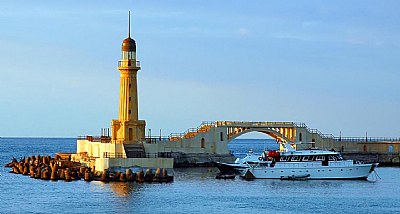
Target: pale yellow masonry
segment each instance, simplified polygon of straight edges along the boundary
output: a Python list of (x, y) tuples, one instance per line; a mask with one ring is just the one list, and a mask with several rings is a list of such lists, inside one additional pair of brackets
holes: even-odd
[(130, 36), (124, 40), (122, 44), (122, 58), (118, 64), (118, 69), (120, 72), (120, 89), (119, 112), (119, 116), (118, 120), (113, 120), (111, 125), (112, 127), (112, 142), (117, 143), (136, 144), (145, 139), (145, 120), (138, 120), (138, 103), (137, 80), (137, 73), (140, 69), (140, 65), (139, 61), (136, 61), (136, 42)]

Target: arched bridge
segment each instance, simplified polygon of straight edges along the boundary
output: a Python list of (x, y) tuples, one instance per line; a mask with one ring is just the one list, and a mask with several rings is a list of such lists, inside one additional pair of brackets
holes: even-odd
[(278, 141), (283, 141), (292, 142), (296, 141), (297, 127), (305, 127), (305, 124), (301, 123), (285, 122), (254, 122), (232, 121), (218, 121), (214, 123), (216, 127), (227, 127), (227, 137), (228, 141), (232, 140), (244, 134), (251, 132), (258, 132), (263, 133), (270, 136)]
[(251, 132), (258, 132), (263, 133), (270, 136), (278, 141), (283, 141), (292, 142), (302, 140), (302, 133), (297, 130), (300, 129), (305, 129), (306, 127), (305, 123), (283, 122), (254, 122), (232, 121), (217, 121), (213, 122), (203, 122), (200, 126), (196, 128), (192, 128), (183, 133), (174, 133), (169, 136), (169, 141), (176, 141), (188, 139), (193, 138), (197, 136), (201, 133), (203, 135), (209, 133), (211, 134), (211, 131), (217, 129), (221, 131), (219, 137), (222, 139), (226, 139), (230, 141), (244, 134)]

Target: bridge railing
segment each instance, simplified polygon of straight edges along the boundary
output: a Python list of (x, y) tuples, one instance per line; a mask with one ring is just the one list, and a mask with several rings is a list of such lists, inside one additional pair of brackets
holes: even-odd
[(255, 127), (262, 126), (260, 127), (269, 126), (289, 126), (302, 125), (291, 122), (258, 122), (234, 121), (216, 121), (216, 126), (231, 126), (250, 127)]
[(323, 134), (320, 136), (324, 139), (332, 139), (335, 137), (331, 134)]
[(343, 142), (341, 141), (348, 142), (400, 142), (400, 136), (399, 138), (395, 138), (379, 137), (334, 137), (333, 139), (336, 141)]
[(312, 134), (317, 134), (321, 136), (323, 135), (322, 132), (321, 132), (317, 129), (311, 129), (307, 128), (308, 131)]
[(79, 136), (78, 135), (77, 140), (86, 140), (90, 142), (94, 142), (109, 143), (111, 141), (111, 137), (107, 136)]
[(307, 127), (305, 123), (294, 123), (292, 124), (296, 127), (298, 127), (302, 128)]
[(125, 153), (115, 153), (107, 152), (103, 152), (103, 158), (124, 158), (126, 157)]
[(149, 136), (151, 137), (146, 137), (141, 140), (144, 141), (149, 144), (155, 144), (161, 141), (168, 141), (171, 139), (167, 136)]

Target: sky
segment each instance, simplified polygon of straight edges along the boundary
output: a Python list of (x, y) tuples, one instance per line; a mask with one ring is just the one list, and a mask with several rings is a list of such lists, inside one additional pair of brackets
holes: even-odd
[(100, 135), (101, 128), (110, 128), (111, 120), (118, 118), (119, 82), (117, 63), (121, 56), (121, 43), (128, 35), (128, 10), (132, 12), (131, 33), (137, 44), (137, 56), (142, 68), (138, 73), (139, 119), (146, 119), (147, 127), (155, 134), (168, 135), (173, 132), (183, 132), (189, 128), (198, 126), (203, 121), (231, 120), (240, 121), (280, 121), (301, 122), (326, 134), (347, 136), (400, 137), (400, 1), (370, 1), (366, 0), (342, 1), (285, 0), (281, 1), (248, 0), (182, 1), (76, 1), (17, 1), (0, 1), (0, 136), (38, 137), (74, 137), (84, 135)]

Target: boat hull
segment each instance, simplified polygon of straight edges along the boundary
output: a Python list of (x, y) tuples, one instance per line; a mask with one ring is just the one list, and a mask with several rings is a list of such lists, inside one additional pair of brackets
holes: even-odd
[(307, 179), (367, 179), (369, 175), (373, 170), (374, 164), (357, 164), (345, 166), (309, 166), (300, 164), (296, 167), (280, 166), (278, 164), (274, 167), (249, 167), (242, 173), (242, 177), (252, 179), (278, 179), (294, 177), (301, 177), (307, 174)]
[(217, 166), (220, 171), (221, 172), (226, 173), (233, 172), (241, 174), (244, 170), (248, 168), (247, 165), (239, 164), (231, 163), (233, 164), (223, 163), (217, 163)]

